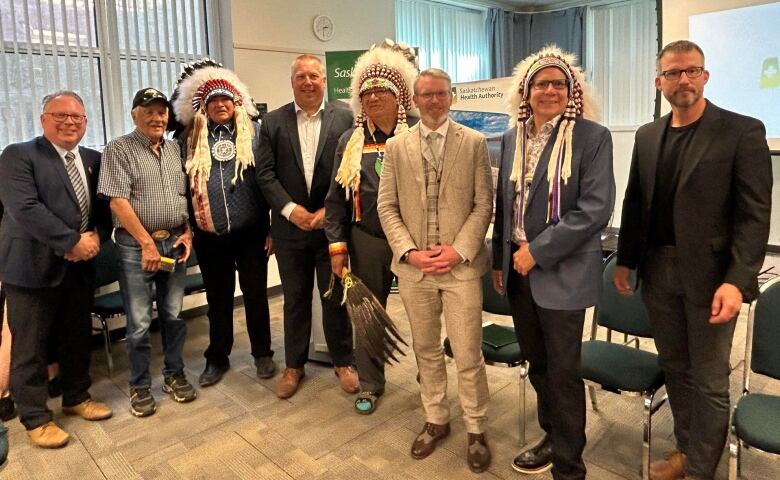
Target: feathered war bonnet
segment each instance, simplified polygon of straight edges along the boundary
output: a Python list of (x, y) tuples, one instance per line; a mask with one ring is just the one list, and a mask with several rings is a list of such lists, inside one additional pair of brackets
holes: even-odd
[(205, 106), (213, 97), (224, 96), (233, 100), (235, 108), (234, 119), (236, 134), (235, 146), (236, 150), (235, 172), (232, 183), (243, 177), (244, 170), (255, 162), (252, 146), (255, 131), (250, 118), (257, 117), (258, 113), (247, 87), (234, 72), (223, 67), (220, 63), (206, 58), (185, 66), (172, 96), (172, 109), (176, 120), (185, 127), (190, 127), (188, 136), (185, 168), (193, 187), (203, 191), (210, 174), (212, 159), (208, 139), (208, 119)]
[[(361, 97), (366, 91), (378, 88), (389, 90), (394, 94), (398, 104), (397, 121), (394, 134), (398, 134), (408, 129), (407, 116), (413, 109), (412, 97), (414, 81), (418, 73), (417, 62), (413, 49), (402, 43), (396, 43), (387, 38), (383, 43), (373, 46), (358, 58), (353, 69), (350, 104), (355, 116), (354, 130), (345, 148), (335, 180), (346, 189), (346, 199), (349, 200), (351, 194), (356, 194), (359, 188), (361, 163), (365, 138), (364, 127), (367, 117), (362, 110)], [(359, 220), (359, 208), (355, 213)]]
[[(562, 71), (566, 77), (568, 85), (568, 101), (560, 122), (548, 165), (547, 177), (549, 184), (548, 211), (547, 220), (555, 224), (560, 220), (560, 208), (561, 180), (565, 185), (571, 174), (571, 168), (573, 132), (576, 118), (596, 119), (598, 115), (596, 103), (594, 102), (583, 72), (580, 67), (575, 65), (577, 56), (563, 51), (555, 45), (548, 45), (538, 52), (529, 56), (516, 65), (508, 95), (512, 120), (518, 126), (514, 159), (510, 179), (516, 183), (521, 196), (521, 206), (525, 205), (525, 190), (522, 179), (525, 174), (526, 166), (528, 128), (526, 124), (533, 113), (529, 101), (531, 90), (531, 82), (535, 74), (545, 68), (554, 67)], [(518, 226), (523, 227), (523, 207), (518, 212)]]

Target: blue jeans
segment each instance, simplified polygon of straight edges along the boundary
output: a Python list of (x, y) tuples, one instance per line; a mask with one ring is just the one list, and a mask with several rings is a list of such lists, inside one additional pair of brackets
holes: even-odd
[[(163, 376), (168, 377), (182, 372), (184, 367), (182, 356), (182, 352), (186, 334), (186, 323), (179, 317), (182, 307), (186, 269), (185, 263), (177, 263), (173, 272), (148, 272), (143, 270), (141, 264), (141, 247), (131, 235), (123, 230), (116, 230), (115, 239), (120, 258), (119, 282), (126, 313), (128, 351), (131, 370), (129, 382), (131, 387), (146, 388), (152, 386), (149, 368), (151, 348), (149, 330), (152, 318), (152, 302), (156, 299), (161, 331), (164, 359)], [(157, 248), (161, 255), (177, 259), (183, 247), (173, 248), (177, 236), (172, 236), (164, 241), (155, 241)]]

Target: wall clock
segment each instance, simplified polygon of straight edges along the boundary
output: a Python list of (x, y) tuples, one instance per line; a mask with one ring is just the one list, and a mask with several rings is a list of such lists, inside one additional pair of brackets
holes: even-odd
[(313, 31), (315, 35), (319, 40), (324, 41), (328, 41), (332, 39), (334, 34), (334, 25), (333, 21), (329, 16), (325, 15), (320, 15), (314, 18), (313, 25)]

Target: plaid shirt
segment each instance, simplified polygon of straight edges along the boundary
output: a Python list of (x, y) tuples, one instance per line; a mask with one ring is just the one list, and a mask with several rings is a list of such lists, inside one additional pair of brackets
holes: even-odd
[[(144, 227), (149, 232), (162, 229), (171, 230), (184, 224), (188, 220), (186, 189), (187, 177), (183, 169), (180, 149), (176, 142), (164, 139), (160, 147), (160, 157), (156, 155), (151, 148), (151, 141), (145, 136), (136, 130), (131, 133), (117, 138), (107, 144), (103, 152), (98, 187), (98, 194), (106, 198), (123, 198), (127, 199)], [(123, 228), (115, 214), (113, 220), (114, 228)]]

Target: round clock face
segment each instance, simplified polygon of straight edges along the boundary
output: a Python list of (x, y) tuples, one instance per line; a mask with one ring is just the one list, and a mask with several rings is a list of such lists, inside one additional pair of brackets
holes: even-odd
[(313, 23), (313, 27), (314, 33), (317, 38), (322, 41), (326, 41), (330, 40), (333, 36), (334, 32), (334, 26), (333, 22), (331, 18), (325, 15), (320, 15), (315, 18)]

